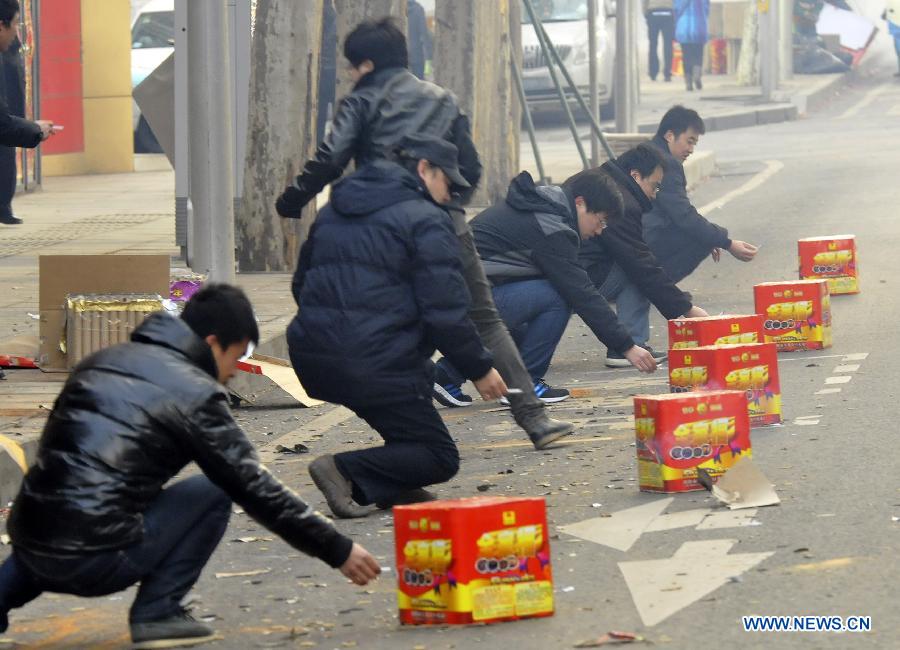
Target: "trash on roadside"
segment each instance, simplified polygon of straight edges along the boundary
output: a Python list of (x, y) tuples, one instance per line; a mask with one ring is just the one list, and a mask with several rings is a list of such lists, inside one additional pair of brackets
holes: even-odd
[(290, 447), (286, 447), (282, 445), (278, 445), (275, 447), (275, 451), (280, 453), (291, 454), (305, 454), (310, 453), (310, 449), (305, 445), (301, 443), (297, 443)]
[(254, 570), (235, 572), (219, 572), (215, 573), (215, 578), (219, 579), (237, 577), (251, 577), (270, 573), (271, 569), (260, 569), (258, 570)]
[(270, 537), (261, 537), (250, 536), (246, 537), (241, 537), (230, 540), (233, 542), (245, 543), (264, 542), (269, 542), (274, 540)]
[(38, 356), (39, 348), (39, 339), (35, 336), (17, 336), (0, 341), (0, 367), (17, 368), (38, 368), (36, 361)]
[(647, 641), (647, 639), (634, 633), (617, 631), (611, 631), (599, 637), (581, 641), (572, 646), (576, 648), (584, 648), (599, 647), (609, 645), (616, 645), (639, 642), (638, 643)]
[(0, 534), (0, 544), (5, 545), (9, 545), (11, 541), (11, 539), (9, 535), (5, 534)]
[(402, 624), (461, 624), (482, 623), (552, 615), (554, 610), (553, 588), (545, 502), (542, 498), (475, 497), (394, 507), (396, 570), (398, 581), (399, 618)]
[(780, 500), (773, 486), (765, 476), (756, 466), (749, 457), (743, 457), (713, 484), (707, 475), (700, 482), (720, 501), (732, 509), (753, 508), (779, 504)]

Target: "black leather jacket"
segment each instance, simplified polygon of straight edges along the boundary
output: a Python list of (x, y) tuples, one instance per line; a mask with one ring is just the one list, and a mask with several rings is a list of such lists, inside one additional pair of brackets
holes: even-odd
[(209, 347), (181, 320), (161, 313), (150, 316), (132, 335), (132, 342), (100, 351), (82, 362), (72, 374), (56, 402), (42, 436), (36, 462), (26, 476), (9, 516), (8, 529), (14, 545), (31, 551), (55, 554), (87, 553), (128, 547), (143, 538), (143, 513), (168, 481), (192, 460), (248, 514), (296, 548), (337, 567), (346, 561), (353, 543), (267, 471), (229, 411), (227, 391), (215, 380), (216, 366)]
[(482, 168), (471, 135), (469, 118), (461, 113), (455, 96), (448, 90), (417, 78), (407, 68), (388, 68), (365, 75), (339, 104), (334, 116), (330, 133), (319, 146), (314, 157), (306, 163), (303, 171), (276, 201), (276, 209), (281, 216), (299, 218), (303, 207), (327, 185), (339, 177), (352, 158), (358, 167), (377, 158), (389, 158), (393, 149), (406, 134), (421, 134), (442, 137), (456, 145), (459, 151), (459, 169), (471, 186), (459, 199), (464, 205), (471, 196), (481, 176)]

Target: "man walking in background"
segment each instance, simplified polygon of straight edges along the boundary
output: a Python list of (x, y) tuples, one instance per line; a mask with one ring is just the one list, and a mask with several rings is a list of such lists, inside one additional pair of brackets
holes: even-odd
[(658, 39), (662, 37), (663, 52), (664, 56), (662, 69), (665, 81), (670, 83), (672, 74), (673, 48), (675, 25), (672, 0), (643, 0), (643, 9), (647, 24), (649, 43), (649, 54), (648, 69), (651, 80), (655, 81), (659, 72)]

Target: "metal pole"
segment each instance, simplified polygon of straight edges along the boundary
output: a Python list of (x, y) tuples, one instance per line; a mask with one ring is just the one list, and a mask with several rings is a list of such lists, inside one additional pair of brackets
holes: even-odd
[[(597, 51), (597, 0), (588, 0), (588, 11), (587, 15), (588, 29), (589, 88), (590, 102), (590, 114), (598, 122), (600, 113), (598, 90)], [(591, 164), (594, 168), (599, 165), (599, 139), (596, 132), (591, 130)]]
[(545, 174), (544, 168), (537, 141), (531, 113), (528, 107), (520, 72), (515, 57), (511, 57), (510, 61), (513, 77), (525, 120), (526, 127), (532, 147), (536, 164), (540, 178), (540, 183), (543, 184), (547, 178)]
[(619, 0), (616, 4), (616, 46), (615, 65), (616, 71), (614, 89), (615, 94), (616, 128), (619, 133), (632, 133), (635, 129), (635, 124), (632, 85), (632, 77), (630, 73), (633, 44), (631, 37), (633, 33), (631, 27), (632, 3), (625, 0)]
[(763, 98), (767, 101), (772, 101), (773, 95), (777, 87), (778, 57), (779, 53), (778, 36), (778, 13), (777, 0), (757, 0), (759, 16), (759, 34), (760, 72)]
[(614, 159), (615, 156), (604, 135), (602, 128), (591, 113), (588, 105), (568, 71), (555, 47), (544, 30), (542, 25), (538, 23), (540, 30), (554, 60), (560, 69), (576, 100), (584, 112), (588, 115), (592, 128), (597, 135), (609, 159)]
[(531, 0), (523, 0), (524, 5), (538, 37), (542, 53), (552, 80), (556, 89), (578, 152), (585, 170), (589, 167), (589, 162), (579, 136), (572, 112), (551, 60), (550, 51), (552, 44), (548, 45), (549, 41), (537, 16)]
[(211, 281), (234, 282), (234, 270), (233, 155), (232, 106), (226, 0), (191, 0), (188, 4), (188, 27), (191, 35), (188, 46), (191, 195), (194, 215), (193, 230), (195, 245), (190, 263), (193, 271), (208, 274)]

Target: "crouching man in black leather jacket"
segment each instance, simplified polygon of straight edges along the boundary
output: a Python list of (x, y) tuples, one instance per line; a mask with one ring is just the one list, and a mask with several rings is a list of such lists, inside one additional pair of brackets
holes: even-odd
[[(180, 319), (161, 313), (152, 315), (133, 333), (131, 342), (102, 350), (83, 361), (70, 376), (51, 413), (41, 438), (36, 462), (25, 478), (7, 523), (14, 550), (0, 568), (0, 634), (8, 627), (7, 613), (48, 591), (91, 597), (114, 593), (141, 582), (129, 616), (132, 639), (138, 647), (169, 647), (177, 643), (193, 644), (216, 638), (211, 628), (190, 618), (179, 604), (197, 579), (226, 530), (232, 501), (292, 546), (324, 561), (361, 586), (381, 571), (371, 554), (343, 535), (261, 465), (253, 447), (231, 415), (224, 383), (234, 374), (237, 362), (259, 335), (251, 305), (241, 290), (227, 285), (209, 285), (191, 298)], [(203, 474), (162, 487), (190, 462), (196, 462)]]

